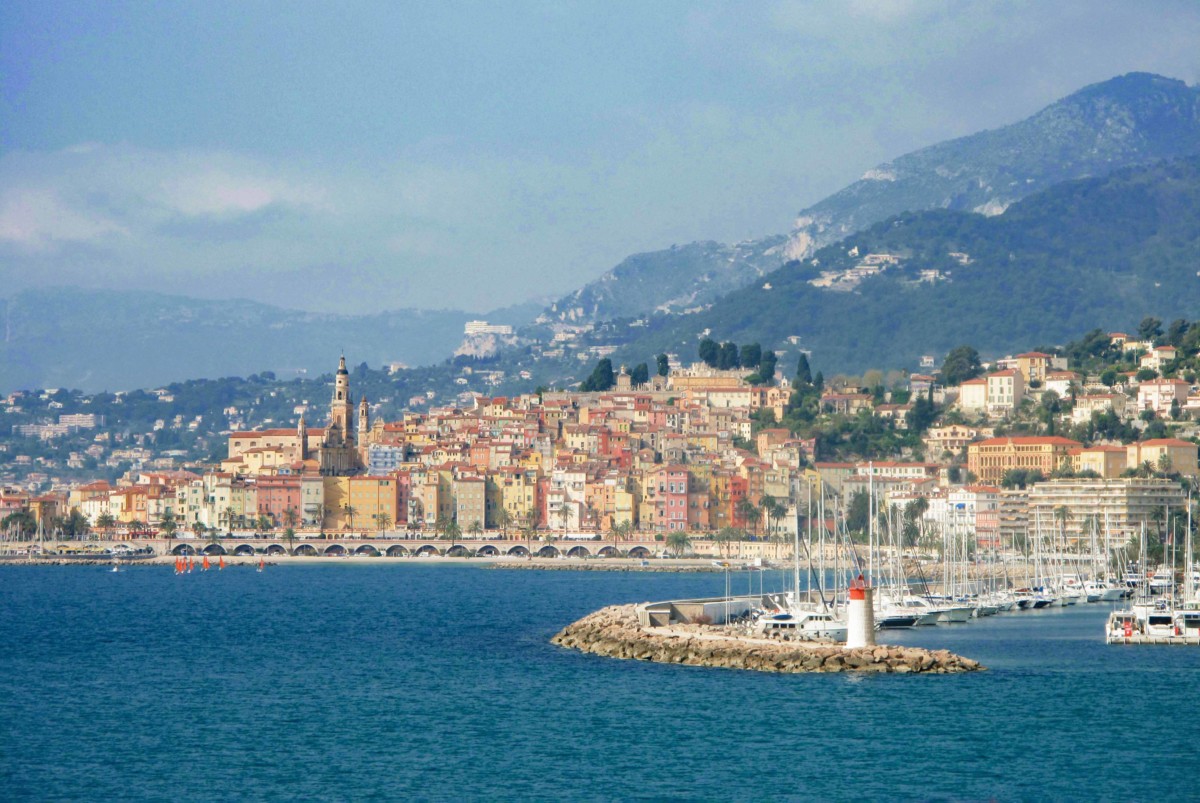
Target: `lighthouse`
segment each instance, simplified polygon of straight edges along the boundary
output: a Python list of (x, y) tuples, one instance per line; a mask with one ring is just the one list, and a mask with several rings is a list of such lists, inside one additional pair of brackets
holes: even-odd
[(846, 646), (849, 649), (872, 646), (876, 645), (873, 612), (873, 589), (867, 586), (861, 573), (849, 588), (848, 621), (848, 628)]

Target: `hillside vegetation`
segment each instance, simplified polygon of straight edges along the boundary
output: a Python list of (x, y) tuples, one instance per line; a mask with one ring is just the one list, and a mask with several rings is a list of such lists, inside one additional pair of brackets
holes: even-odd
[[(1166, 318), (1193, 315), (1200, 298), (1200, 156), (1117, 172), (1109, 177), (1068, 182), (1013, 205), (1004, 215), (994, 217), (945, 210), (902, 214), (768, 275), (751, 287), (731, 293), (703, 314), (661, 319), (616, 357), (672, 351), (691, 357), (700, 332), (710, 330), (713, 337), (783, 347), (788, 336), (798, 336), (800, 347), (812, 351), (814, 364), (843, 370), (914, 365), (920, 354), (939, 354), (966, 341), (993, 355), (1034, 343), (1060, 343), (1091, 327), (1130, 328), (1147, 313)], [(812, 285), (823, 274), (843, 274), (864, 263), (867, 255), (891, 255), (896, 263), (842, 291)]]

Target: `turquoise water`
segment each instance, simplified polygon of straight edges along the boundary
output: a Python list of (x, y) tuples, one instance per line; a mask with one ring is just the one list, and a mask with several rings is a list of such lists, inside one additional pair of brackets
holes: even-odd
[(175, 577), (170, 567), (138, 567), (115, 575), (99, 567), (5, 567), (0, 569), (0, 785), (5, 799), (260, 799), (466, 798), (921, 799), (1142, 800), (1196, 797), (1200, 649), (1108, 647), (1099, 639), (1106, 610), (1096, 606), (1001, 616), (966, 625), (900, 633), (891, 640), (954, 650), (991, 666), (988, 672), (955, 676), (773, 675), (616, 661), (558, 649), (546, 642), (561, 626), (604, 604), (723, 593), (724, 576), (515, 571), (407, 563), (272, 567), (260, 574), (245, 568)]

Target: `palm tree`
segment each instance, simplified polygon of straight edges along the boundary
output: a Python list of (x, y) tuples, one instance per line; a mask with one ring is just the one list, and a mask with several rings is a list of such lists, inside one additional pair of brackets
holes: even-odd
[(736, 510), (746, 522), (752, 526), (755, 538), (757, 538), (758, 530), (757, 526), (761, 516), (761, 511), (749, 498), (743, 498), (736, 504)]
[(273, 529), (274, 525), (272, 517), (264, 512), (259, 514), (257, 518), (257, 527), (260, 531), (267, 532)]
[(769, 495), (765, 495), (760, 501), (760, 505), (767, 523), (767, 531), (768, 540), (776, 543), (776, 558), (778, 558), (778, 544), (779, 540), (777, 531), (779, 519), (786, 513), (786, 507), (780, 501)]
[(354, 516), (357, 511), (353, 506), (346, 502), (343, 507), (343, 513), (347, 516), (350, 531), (354, 529)]
[(284, 531), (284, 537), (288, 545), (289, 554), (294, 554), (295, 529), (291, 526), (288, 526)]
[(473, 539), (477, 539), (482, 535), (483, 528), (479, 520), (475, 520), (468, 526), (468, 532)]
[(171, 545), (175, 536), (178, 526), (177, 520), (172, 512), (168, 510), (161, 515), (159, 525), (160, 531), (167, 537), (167, 551), (171, 552)]
[(96, 523), (96, 527), (105, 533), (115, 525), (116, 521), (114, 516), (107, 511), (100, 514), (97, 518)]
[(378, 529), (381, 533), (387, 530), (392, 524), (391, 516), (388, 512), (384, 511), (374, 514), (374, 516)]
[(531, 557), (532, 542), (536, 529), (534, 515), (532, 512), (528, 512), (524, 515), (524, 519), (521, 530), (526, 542), (527, 557)]
[(721, 553), (725, 558), (729, 558), (729, 548), (732, 542), (739, 540), (742, 534), (741, 531), (733, 527), (725, 526), (713, 535), (713, 541), (717, 543), (721, 549)]
[(500, 506), (495, 515), (496, 523), (501, 530), (503, 538), (507, 541), (507, 533), (509, 525), (512, 523), (512, 516), (506, 507)]
[(668, 534), (666, 538), (666, 546), (675, 556), (681, 556), (689, 550), (692, 544), (692, 540), (688, 534), (684, 531), (673, 531)]
[(293, 528), (299, 523), (299, 515), (295, 508), (289, 507), (283, 511), (283, 522), (286, 527)]
[(453, 542), (458, 540), (462, 536), (462, 531), (457, 521), (450, 520), (446, 526), (446, 535), (447, 539)]
[(218, 517), (218, 523), (223, 521), (226, 527), (231, 530), (236, 516), (236, 511), (232, 506), (228, 506), (222, 510)]
[(627, 539), (632, 532), (633, 526), (629, 519), (624, 519), (616, 524), (612, 529), (613, 541), (614, 550), (620, 551), (617, 545), (618, 541), (623, 541)]

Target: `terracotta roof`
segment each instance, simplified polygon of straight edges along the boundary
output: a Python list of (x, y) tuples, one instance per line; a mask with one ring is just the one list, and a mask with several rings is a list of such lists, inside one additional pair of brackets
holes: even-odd
[(1041, 445), (1059, 445), (1077, 447), (1083, 445), (1078, 442), (1059, 436), (1004, 436), (982, 440), (970, 446), (985, 446), (1006, 444)]

